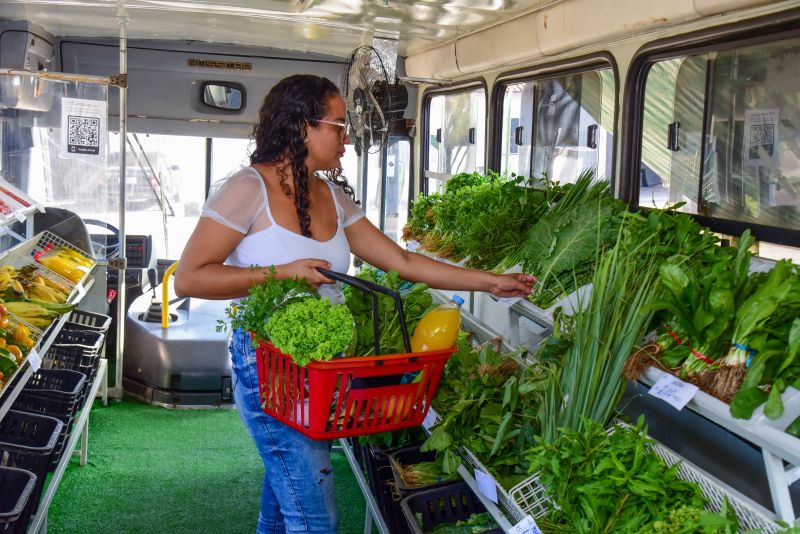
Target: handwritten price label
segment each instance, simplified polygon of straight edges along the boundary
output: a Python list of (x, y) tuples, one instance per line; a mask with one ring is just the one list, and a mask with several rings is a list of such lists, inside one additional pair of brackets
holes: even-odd
[(433, 408), (429, 408), (429, 409), (422, 423), (423, 428), (427, 430), (436, 424), (438, 418), (437, 414)]
[(482, 494), (494, 503), (498, 502), (496, 482), (492, 476), (479, 469), (476, 469), (474, 474), (478, 489)]
[(542, 534), (542, 532), (536, 523), (532, 516), (528, 515), (521, 521), (515, 525), (509, 530), (509, 534)]
[(648, 393), (653, 396), (661, 399), (673, 406), (678, 410), (682, 410), (695, 395), (698, 391), (698, 387), (692, 384), (687, 383), (672, 375), (665, 373), (659, 379), (651, 388)]

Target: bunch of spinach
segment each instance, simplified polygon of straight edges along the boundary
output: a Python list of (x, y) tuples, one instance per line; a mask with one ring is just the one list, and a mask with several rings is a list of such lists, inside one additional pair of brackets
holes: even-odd
[[(746, 369), (743, 380), (731, 403), (731, 414), (738, 418), (749, 418), (755, 408), (766, 402), (764, 413), (774, 420), (783, 414), (783, 406), (780, 394), (790, 385), (800, 389), (800, 307), (800, 270), (785, 260), (777, 263), (769, 273), (756, 273), (752, 278), (762, 281), (740, 308), (732, 340), (735, 344), (724, 362), (736, 365), (742, 370)], [(790, 426), (786, 431), (798, 435), (797, 425)]]
[(670, 346), (661, 357), (665, 366), (672, 368), (682, 365), (681, 376), (707, 389), (712, 379), (716, 360), (725, 354), (729, 345), (737, 309), (752, 291), (753, 286), (748, 276), (750, 257), (749, 249), (755, 241), (747, 230), (739, 241), (737, 247), (717, 247), (712, 261), (703, 265), (672, 261), (661, 264), (659, 268), (659, 278), (663, 289), (661, 297), (653, 301), (652, 309), (666, 311), (664, 319), (682, 343)]
[[(395, 270), (384, 274), (373, 268), (366, 268), (361, 270), (357, 277), (374, 283), (380, 284), (399, 293), (401, 297), (407, 331), (411, 335), (422, 316), (433, 306), (433, 300), (425, 284), (414, 284), (406, 291), (407, 282), (399, 278), (399, 274)], [(356, 332), (355, 355), (374, 355), (374, 336), (372, 311), (373, 301), (371, 294), (349, 286), (344, 287), (345, 303), (353, 316)], [(380, 346), (382, 354), (397, 354), (406, 352), (403, 340), (399, 315), (394, 300), (386, 295), (380, 294), (378, 298)]]

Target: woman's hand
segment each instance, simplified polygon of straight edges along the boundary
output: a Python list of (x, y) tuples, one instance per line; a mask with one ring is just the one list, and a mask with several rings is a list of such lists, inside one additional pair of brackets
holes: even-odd
[(302, 259), (278, 267), (281, 278), (305, 278), (313, 288), (317, 288), (323, 284), (332, 284), (336, 282), (324, 276), (317, 269), (319, 268), (328, 269), (332, 268), (330, 262), (319, 259)]
[(509, 273), (494, 276), (494, 285), (490, 288), (490, 292), (497, 297), (524, 297), (530, 294), (537, 279), (536, 277), (528, 274), (520, 273)]

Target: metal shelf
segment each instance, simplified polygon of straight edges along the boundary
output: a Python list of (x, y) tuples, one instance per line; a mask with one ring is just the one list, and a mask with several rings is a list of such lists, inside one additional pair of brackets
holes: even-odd
[[(40, 501), (38, 509), (31, 522), (28, 529), (28, 534), (43, 534), (47, 532), (47, 516), (49, 508), (65, 471), (72, 457), (79, 456), (81, 467), (86, 464), (87, 457), (89, 417), (93, 403), (101, 386), (106, 381), (107, 365), (107, 360), (101, 357), (96, 376), (75, 424), (67, 441), (65, 451), (50, 479), (46, 489)], [(78, 451), (74, 450), (79, 438), (81, 439), (81, 447)]]
[[(775, 512), (779, 518), (785, 521), (794, 521), (797, 517), (794, 511), (788, 487), (800, 479), (800, 439), (794, 437), (773, 426), (766, 424), (758, 417), (756, 421), (736, 419), (731, 416), (729, 405), (702, 391), (698, 391), (686, 407), (701, 416), (755, 445), (761, 449), (769, 482)], [(652, 386), (665, 372), (650, 366), (639, 380), (643, 385)], [(784, 467), (784, 462), (789, 463), (788, 467)]]
[(351, 447), (346, 439), (340, 439), (339, 443), (345, 456), (358, 483), (359, 487), (366, 502), (365, 522), (364, 533), (370, 533), (372, 529), (373, 520), (379, 534), (391, 534), (380, 511), (374, 496), (371, 491), (359, 464), (356, 460)]

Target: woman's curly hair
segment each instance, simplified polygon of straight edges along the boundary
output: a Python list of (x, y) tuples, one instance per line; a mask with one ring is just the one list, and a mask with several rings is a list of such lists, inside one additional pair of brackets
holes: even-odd
[[(286, 182), (288, 178), (287, 167), (291, 167), (291, 173), (294, 183), (296, 209), (303, 236), (311, 237), (309, 209), (309, 177), (305, 161), (308, 154), (305, 142), (307, 121), (311, 123), (323, 118), (327, 111), (326, 104), (329, 98), (340, 93), (336, 85), (326, 78), (313, 75), (294, 75), (283, 79), (271, 89), (265, 98), (259, 113), (259, 120), (252, 131), (256, 146), (250, 156), (251, 164), (262, 163), (279, 164), (286, 160), (288, 165), (277, 166), (282, 190), (289, 196), (291, 192)], [(340, 169), (324, 172), (326, 178), (340, 187), (355, 200), (354, 192)]]

